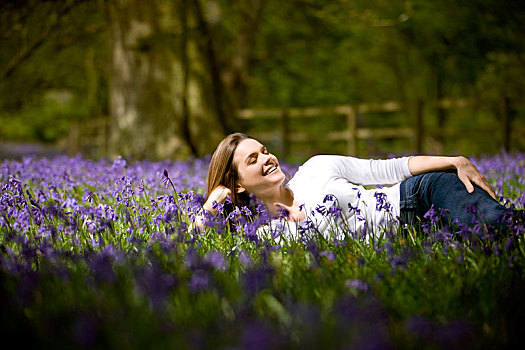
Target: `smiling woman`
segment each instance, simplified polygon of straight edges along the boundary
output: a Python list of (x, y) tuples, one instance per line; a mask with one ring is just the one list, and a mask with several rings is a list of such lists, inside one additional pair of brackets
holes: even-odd
[(234, 154), (233, 160), (233, 164), (237, 166), (237, 171), (239, 175), (239, 180), (234, 189), (235, 192), (240, 193), (246, 192), (254, 194), (266, 204), (271, 213), (275, 216), (278, 212), (279, 208), (278, 204), (292, 206), (294, 202), (289, 190), (285, 187), (281, 186), (286, 177), (281, 169), (277, 158), (267, 150), (264, 146), (254, 139), (248, 139), (239, 144)]
[[(323, 235), (340, 234), (342, 229), (355, 235), (378, 234), (387, 228), (400, 223), (410, 225), (418, 223), (432, 207), (443, 213), (449, 224), (470, 224), (478, 223), (498, 228), (502, 225), (506, 209), (496, 201), (495, 193), (485, 178), (466, 157), (427, 156), (416, 156), (381, 160), (365, 159), (335, 155), (320, 155), (312, 157), (300, 167), (292, 179), (287, 182), (278, 160), (260, 142), (241, 133), (228, 135), (219, 145), (211, 158), (208, 176), (207, 196), (203, 209), (213, 215), (217, 213), (217, 203), (225, 203), (229, 195), (235, 208), (248, 205), (250, 194), (258, 198), (266, 207), (275, 224), (285, 222), (289, 233), (298, 232), (304, 227), (314, 226)], [(203, 228), (204, 221), (202, 216), (195, 221), (198, 227)], [(380, 188), (366, 189), (365, 185), (379, 185)]]

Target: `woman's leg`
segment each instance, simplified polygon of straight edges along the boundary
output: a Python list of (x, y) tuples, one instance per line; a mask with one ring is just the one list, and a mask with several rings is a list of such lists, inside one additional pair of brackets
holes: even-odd
[(448, 213), (448, 217), (451, 222), (457, 219), (468, 225), (480, 222), (499, 228), (502, 224), (502, 220), (505, 213), (506, 209), (491, 197), (483, 190), (475, 185), (474, 193), (468, 193), (463, 183), (460, 181), (455, 172), (432, 172), (415, 176), (402, 182), (400, 189), (401, 199), (400, 203), (401, 211), (401, 217), (410, 224), (415, 223), (415, 217), (422, 219), (424, 214), (434, 205), (434, 209), (446, 209)]

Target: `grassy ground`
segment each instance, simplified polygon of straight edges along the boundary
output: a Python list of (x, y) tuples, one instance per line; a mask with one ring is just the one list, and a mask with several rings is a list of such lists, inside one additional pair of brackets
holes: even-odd
[[(520, 154), (502, 154), (473, 161), (489, 177), (505, 206), (521, 209), (520, 214), (508, 221), (509, 232), (502, 234), (477, 227), (461, 230), (429, 226), (416, 230), (386, 232), (383, 237), (367, 241), (350, 238), (335, 241), (311, 233), (299, 240), (263, 238), (253, 234), (254, 227), (263, 215), (227, 221), (220, 217), (204, 234), (187, 228), (202, 203), (207, 159), (195, 159), (184, 162), (139, 162), (128, 164), (123, 160), (94, 162), (80, 158), (26, 159), (19, 161), (6, 161), (1, 165), (0, 238), (0, 285), (1, 333), (16, 340), (16, 344), (58, 348), (221, 348), (225, 349), (322, 348), (511, 348), (522, 344), (525, 285), (524, 194), (525, 157)], [(164, 176), (164, 168), (173, 184), (172, 188)]]

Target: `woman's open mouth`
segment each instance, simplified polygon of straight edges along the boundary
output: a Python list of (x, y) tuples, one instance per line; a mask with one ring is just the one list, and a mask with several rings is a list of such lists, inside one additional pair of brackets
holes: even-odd
[(278, 168), (277, 166), (273, 165), (269, 167), (263, 174), (263, 176), (266, 176), (271, 174), (277, 170)]

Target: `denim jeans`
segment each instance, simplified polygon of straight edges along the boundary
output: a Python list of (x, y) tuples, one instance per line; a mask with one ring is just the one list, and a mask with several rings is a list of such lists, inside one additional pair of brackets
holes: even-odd
[(485, 191), (476, 185), (473, 193), (468, 193), (465, 186), (459, 179), (456, 172), (443, 171), (420, 174), (403, 181), (400, 185), (400, 211), (402, 222), (411, 225), (418, 224), (417, 219), (423, 220), (424, 215), (434, 204), (434, 209), (446, 209), (449, 221), (453, 222), (456, 218), (467, 225), (475, 224), (476, 220), (500, 229), (506, 209), (495, 200)]

